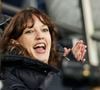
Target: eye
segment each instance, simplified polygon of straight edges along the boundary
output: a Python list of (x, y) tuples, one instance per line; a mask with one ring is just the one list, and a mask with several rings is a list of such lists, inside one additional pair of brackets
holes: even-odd
[(28, 30), (23, 33), (29, 34), (27, 33), (33, 33), (35, 31), (31, 30)]
[(48, 32), (50, 30), (47, 28), (42, 29), (43, 32)]

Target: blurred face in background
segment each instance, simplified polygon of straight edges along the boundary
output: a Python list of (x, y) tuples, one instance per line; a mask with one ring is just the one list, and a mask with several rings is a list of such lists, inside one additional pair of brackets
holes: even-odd
[(34, 21), (34, 26), (30, 20), (28, 20), (27, 25), (27, 26), (23, 31), (22, 35), (17, 39), (18, 43), (20, 43), (23, 47), (24, 48), (26, 49), (28, 53), (33, 59), (37, 59), (45, 63), (48, 63), (50, 53), (51, 45), (51, 37), (48, 26), (42, 23), (37, 17), (33, 15)]

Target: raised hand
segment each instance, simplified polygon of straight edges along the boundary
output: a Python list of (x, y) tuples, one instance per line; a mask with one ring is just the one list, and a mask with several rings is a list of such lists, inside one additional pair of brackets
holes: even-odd
[(84, 44), (83, 40), (79, 40), (72, 48), (72, 52), (77, 61), (84, 61), (85, 60), (84, 57), (86, 53), (86, 48), (88, 47)]
[(77, 61), (81, 61), (84, 62), (85, 61), (84, 57), (86, 53), (86, 48), (88, 47), (84, 44), (83, 40), (79, 40), (71, 49), (67, 49), (65, 46), (64, 51), (64, 52), (63, 56), (67, 56), (72, 50), (72, 53)]

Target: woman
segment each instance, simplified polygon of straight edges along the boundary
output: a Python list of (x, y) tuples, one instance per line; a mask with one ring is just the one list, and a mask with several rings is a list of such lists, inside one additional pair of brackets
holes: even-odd
[[(4, 86), (3, 90), (38, 90), (41, 86), (45, 79), (49, 74), (57, 73), (61, 62), (61, 57), (57, 51), (56, 50), (56, 41), (57, 31), (55, 27), (55, 26), (45, 14), (38, 10), (34, 8), (30, 9), (23, 10), (15, 15), (10, 22), (4, 31), (1, 40), (0, 50), (3, 55), (2, 66), (2, 73), (1, 73), (4, 79), (3, 81), (4, 85)], [(77, 60), (83, 60), (86, 50), (85, 51), (86, 46), (83, 43), (83, 41), (79, 41), (72, 49), (72, 50), (65, 48), (65, 51), (64, 56), (66, 56), (71, 50)]]

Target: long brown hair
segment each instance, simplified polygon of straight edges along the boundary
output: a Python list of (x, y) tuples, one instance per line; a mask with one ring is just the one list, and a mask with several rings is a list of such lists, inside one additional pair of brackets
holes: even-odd
[[(34, 18), (31, 16), (34, 15), (44, 24), (48, 26), (50, 32), (52, 43), (51, 48), (50, 55), (48, 63), (53, 66), (56, 67), (59, 65), (59, 59), (60, 59), (58, 54), (56, 50), (56, 42), (57, 30), (54, 23), (52, 22), (51, 21), (49, 17), (44, 13), (40, 11), (35, 8), (29, 8), (31, 9), (27, 9), (23, 10), (15, 15), (12, 19), (8, 25), (5, 29), (1, 39), (2, 44), (1, 42), (0, 47), (2, 53), (6, 53), (6, 52), (10, 51), (15, 48), (16, 48), (17, 45), (17, 49), (18, 47), (20, 52), (21, 50), (23, 51), (18, 53), (23, 54), (25, 53), (22, 53), (26, 51), (21, 47), (22, 46), (16, 44), (13, 42), (11, 41), (18, 39), (21, 35), (23, 32), (23, 31), (27, 26), (28, 19), (29, 21), (30, 19), (34, 26)], [(12, 47), (14, 48), (11, 48)], [(10, 47), (10, 50), (9, 49)]]

